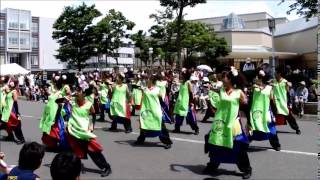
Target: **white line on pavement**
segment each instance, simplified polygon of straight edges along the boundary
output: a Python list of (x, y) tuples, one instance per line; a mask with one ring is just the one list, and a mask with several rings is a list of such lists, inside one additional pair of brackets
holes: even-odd
[(33, 116), (25, 115), (21, 115), (22, 117), (33, 118), (35, 117)]
[[(318, 154), (316, 153), (305, 152), (299, 151), (283, 150), (282, 150), (279, 152), (293, 154), (298, 154), (312, 156), (318, 156)], [(172, 140), (184, 142), (188, 142), (200, 144), (204, 144), (204, 141), (195, 140), (180, 138), (174, 137), (170, 137)], [(23, 117), (34, 118), (34, 116), (22, 115)], [(275, 150), (271, 149), (266, 149), (266, 151), (276, 152)], [(102, 129), (105, 127), (101, 127), (97, 126), (97, 127), (94, 128), (96, 129)], [(141, 133), (133, 132), (131, 134), (139, 135)]]

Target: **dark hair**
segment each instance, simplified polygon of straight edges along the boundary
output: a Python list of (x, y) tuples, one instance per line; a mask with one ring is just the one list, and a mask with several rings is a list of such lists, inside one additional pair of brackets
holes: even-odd
[(30, 170), (34, 171), (34, 170), (38, 169), (41, 164), (43, 158), (45, 153), (45, 151), (44, 147), (40, 144), (36, 142), (32, 142), (28, 143), (25, 143), (21, 150), (20, 149), (18, 167), (21, 169), (26, 170)]
[(81, 167), (81, 160), (77, 156), (70, 152), (64, 152), (57, 154), (54, 158), (51, 164), (50, 169), (51, 176), (53, 180), (75, 180), (79, 175), (80, 177)]
[(285, 69), (282, 67), (277, 67), (276, 69), (276, 73), (280, 74), (281, 77), (284, 77), (285, 75)]
[(263, 84), (268, 84), (269, 79), (270, 81), (270, 77), (265, 71), (265, 75), (264, 76), (260, 75), (259, 71), (260, 73), (260, 69), (257, 73), (257, 75), (258, 79), (262, 80)]
[(55, 79), (54, 83), (58, 90), (59, 89), (60, 90), (61, 89), (63, 85), (62, 86), (62, 82), (61, 77), (60, 79), (56, 81)]
[(234, 76), (231, 70), (227, 71), (223, 71), (222, 74), (222, 78), (224, 77), (228, 77), (226, 78), (230, 79), (232, 85), (237, 88), (240, 89), (242, 89), (248, 85), (248, 84), (245, 77), (244, 76), (244, 75), (239, 72), (237, 76)]
[(186, 72), (182, 72), (183, 81), (186, 81), (190, 79), (191, 75), (192, 74), (188, 71), (184, 71)]

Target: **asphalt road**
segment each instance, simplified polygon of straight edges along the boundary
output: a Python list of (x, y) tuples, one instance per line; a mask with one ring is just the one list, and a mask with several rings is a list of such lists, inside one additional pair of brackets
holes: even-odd
[[(95, 132), (98, 136), (98, 141), (102, 143), (104, 148), (103, 152), (112, 167), (113, 173), (105, 179), (241, 179), (241, 175), (235, 164), (221, 164), (219, 173), (215, 176), (202, 175), (202, 171), (209, 159), (207, 155), (203, 153), (203, 142), (204, 136), (210, 129), (210, 123), (199, 123), (200, 131), (199, 135), (193, 135), (190, 127), (184, 124), (182, 128), (183, 134), (177, 134), (169, 133), (174, 142), (172, 148), (168, 150), (164, 149), (158, 138), (147, 138), (144, 146), (137, 146), (133, 145), (139, 133), (137, 117), (134, 117), (132, 121), (134, 133), (126, 134), (122, 131), (116, 132), (109, 132), (106, 128), (110, 128), (110, 122), (98, 123)], [(273, 151), (268, 141), (260, 142), (253, 142), (250, 149), (249, 156), (253, 172), (252, 179), (316, 179), (317, 177), (317, 123), (315, 117), (304, 117), (309, 121), (297, 121), (303, 134), (297, 135), (287, 126), (278, 127), (280, 142), (282, 146), (282, 151), (278, 152)], [(23, 131), (27, 141), (34, 141), (41, 142), (41, 134), (39, 130), (39, 118), (43, 109), (43, 103), (19, 101), (19, 109), (23, 117), (22, 123)], [(5, 142), (1, 141), (1, 150), (7, 154), (6, 160), (8, 164), (17, 164), (18, 156), (21, 147), (11, 142)], [(47, 152), (44, 157), (42, 165), (36, 172), (42, 179), (50, 179), (50, 175), (49, 166), (55, 154)], [(102, 179), (94, 170), (98, 169), (90, 159), (83, 161), (89, 172), (81, 175), (81, 179)], [(173, 129), (173, 124), (166, 127), (171, 130)], [(117, 127), (122, 130), (124, 126), (120, 125)], [(5, 131), (0, 133), (5, 136)], [(198, 119), (202, 118), (201, 114)]]

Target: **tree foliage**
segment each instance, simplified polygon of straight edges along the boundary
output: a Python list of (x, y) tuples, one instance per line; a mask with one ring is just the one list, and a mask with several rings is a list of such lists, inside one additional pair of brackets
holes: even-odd
[(53, 40), (54, 38), (60, 46), (57, 52), (56, 58), (63, 62), (66, 62), (70, 65), (75, 65), (79, 71), (86, 66), (86, 61), (94, 55), (95, 41), (96, 34), (95, 33), (94, 26), (91, 22), (102, 14), (94, 7), (96, 5), (88, 6), (84, 3), (77, 7), (67, 6), (62, 13), (56, 21), (53, 26), (54, 30), (52, 36)]
[(131, 36), (131, 38), (134, 42), (135, 43), (135, 47), (138, 48), (138, 51), (135, 52), (135, 57), (140, 59), (146, 65), (149, 60), (149, 53), (150, 43), (147, 39), (146, 34), (143, 30), (139, 30), (139, 31)]
[[(316, 17), (318, 13), (318, 6), (319, 8), (318, 0), (296, 0), (296, 2), (290, 5), (289, 8), (290, 8), (287, 12), (287, 14), (291, 14), (293, 12), (291, 11), (296, 11), (296, 15), (297, 14), (304, 17), (308, 19), (312, 17)], [(284, 0), (280, 1), (282, 2), (286, 1)]]
[(160, 0), (160, 5), (166, 7), (170, 7), (177, 12), (176, 23), (176, 40), (177, 54), (178, 62), (181, 63), (181, 26), (183, 22), (183, 12), (184, 8), (188, 7), (193, 7), (201, 3), (206, 3), (206, 0)]
[(109, 56), (115, 57), (118, 65), (118, 60), (116, 57), (117, 51), (121, 46), (122, 48), (123, 41), (125, 38), (129, 38), (129, 34), (127, 34), (128, 31), (133, 29), (135, 25), (135, 23), (129, 20), (120, 12), (113, 9), (111, 9), (108, 13), (102, 20), (98, 22), (96, 28), (95, 27), (97, 38), (97, 44), (98, 52), (104, 54), (106, 54), (106, 57)]

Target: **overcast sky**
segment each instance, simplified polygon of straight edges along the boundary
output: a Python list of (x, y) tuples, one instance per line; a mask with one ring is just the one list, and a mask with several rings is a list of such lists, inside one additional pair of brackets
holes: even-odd
[[(266, 12), (275, 17), (286, 17), (290, 20), (300, 18), (294, 13), (288, 16), (286, 13), (288, 6), (294, 2), (286, 0), (286, 2), (278, 5), (281, 0), (233, 0), (207, 0), (207, 3), (198, 5), (193, 8), (188, 8), (184, 11), (187, 13), (186, 19), (193, 19), (227, 15), (233, 12), (237, 14), (260, 12)], [(88, 5), (95, 4), (99, 11), (104, 14), (110, 9), (115, 9), (122, 12), (128, 19), (136, 23), (135, 31), (140, 29), (147, 30), (154, 23), (149, 19), (149, 15), (153, 13), (158, 9), (163, 9), (160, 5), (159, 1), (155, 0), (84, 0)], [(33, 16), (56, 18), (61, 14), (64, 6), (75, 5), (80, 5), (83, 1), (65, 0), (54, 0), (56, 1), (42, 0), (33, 1), (29, 0), (0, 0), (0, 5), (1, 9), (8, 8), (13, 8), (31, 10), (32, 17)]]

